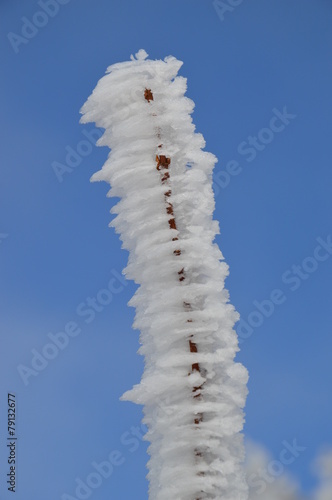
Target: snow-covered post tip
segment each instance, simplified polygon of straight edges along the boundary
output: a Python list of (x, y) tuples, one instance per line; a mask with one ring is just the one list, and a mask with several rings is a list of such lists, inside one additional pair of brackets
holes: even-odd
[(150, 441), (148, 462), (151, 500), (201, 500), (206, 499), (247, 500), (247, 489), (242, 464), (244, 453), (242, 434), (244, 405), (246, 396), (247, 370), (233, 360), (239, 347), (233, 327), (239, 316), (230, 303), (224, 285), (228, 267), (214, 239), (219, 230), (218, 223), (212, 220), (214, 201), (212, 186), (212, 171), (217, 158), (201, 149), (206, 145), (202, 136), (196, 133), (190, 116), (195, 104), (185, 96), (187, 79), (176, 75), (182, 63), (173, 57), (155, 61), (147, 60), (146, 51), (140, 50), (130, 61), (112, 65), (82, 108), (82, 123), (93, 122), (106, 130), (97, 144), (112, 149), (103, 168), (92, 176), (93, 181), (106, 181), (112, 186), (109, 195), (121, 198), (111, 212), (117, 214), (112, 222), (130, 256), (125, 275), (141, 285), (129, 303), (136, 308), (135, 328), (140, 329), (140, 352), (145, 358), (145, 368), (141, 382), (122, 397), (144, 406), (144, 422), (148, 428), (146, 439)]

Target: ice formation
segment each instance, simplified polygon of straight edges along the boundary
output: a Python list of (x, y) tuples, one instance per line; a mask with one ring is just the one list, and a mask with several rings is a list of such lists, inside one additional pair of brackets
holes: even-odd
[(106, 181), (112, 186), (109, 195), (121, 198), (111, 212), (117, 214), (112, 222), (130, 256), (124, 275), (141, 286), (129, 303), (136, 308), (134, 327), (140, 331), (140, 352), (145, 358), (145, 369), (140, 383), (122, 397), (144, 406), (144, 422), (148, 428), (146, 438), (149, 442), (149, 500), (196, 500), (200, 499), (247, 500), (248, 493), (242, 464), (244, 457), (242, 430), (244, 418), (242, 409), (246, 398), (247, 370), (233, 359), (238, 349), (237, 337), (233, 327), (239, 316), (230, 302), (223, 284), (229, 270), (214, 239), (219, 230), (218, 223), (212, 219), (214, 200), (212, 188), (212, 171), (217, 158), (204, 150), (205, 142), (201, 134), (196, 133), (191, 117), (195, 103), (186, 97), (186, 79), (177, 75), (182, 63), (171, 55), (163, 60), (148, 60), (145, 50), (140, 50), (130, 61), (111, 65), (81, 110), (83, 123), (94, 122), (105, 131), (97, 144), (111, 149), (107, 160), (101, 170), (93, 175), (92, 181)]

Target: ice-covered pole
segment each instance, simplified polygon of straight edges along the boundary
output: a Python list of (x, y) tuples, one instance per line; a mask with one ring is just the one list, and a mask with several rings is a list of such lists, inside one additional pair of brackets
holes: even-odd
[(94, 181), (105, 180), (112, 186), (109, 195), (121, 198), (112, 211), (117, 214), (112, 223), (129, 253), (129, 262), (125, 271), (126, 277), (141, 285), (129, 303), (136, 307), (135, 328), (140, 330), (141, 352), (145, 359), (145, 367), (141, 382), (122, 397), (144, 405), (144, 422), (148, 428), (146, 439), (150, 441), (149, 462), (150, 500), (201, 500), (206, 499), (247, 500), (247, 491), (242, 464), (244, 453), (241, 431), (243, 426), (243, 407), (245, 402), (247, 375), (245, 367), (233, 361), (239, 345), (233, 327), (238, 315), (230, 303), (223, 283), (229, 270), (214, 239), (219, 230), (217, 222), (212, 220), (214, 201), (212, 186), (212, 171), (217, 158), (201, 149), (206, 145), (202, 136), (196, 133), (191, 117), (194, 105), (185, 95), (187, 80), (176, 75), (182, 63), (173, 57), (155, 61), (147, 60), (145, 51), (141, 50), (129, 61), (111, 66), (83, 107), (82, 123), (93, 122), (106, 130), (97, 143), (112, 149), (103, 168), (91, 177)]

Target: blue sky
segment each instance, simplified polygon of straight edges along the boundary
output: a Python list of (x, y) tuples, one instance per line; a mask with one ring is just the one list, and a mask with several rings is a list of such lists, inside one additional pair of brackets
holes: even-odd
[[(267, 447), (275, 458), (283, 448), (283, 442), (296, 440), (305, 449), (288, 469), (298, 478), (305, 493), (316, 485), (309, 466), (323, 445), (331, 445), (331, 349), (332, 297), (330, 278), (332, 269), (331, 172), (332, 4), (327, 0), (244, 0), (224, 13), (209, 0), (128, 1), (124, 2), (76, 0), (58, 2), (53, 16), (36, 14), (43, 10), (37, 1), (1, 1), (1, 99), (0, 271), (1, 327), (0, 440), (0, 497), (11, 498), (5, 484), (8, 467), (6, 441), (7, 392), (15, 392), (17, 403), (17, 500), (56, 500), (66, 493), (75, 497), (75, 478), (85, 479), (95, 470), (93, 464), (114, 458), (113, 470), (89, 496), (93, 500), (147, 498), (146, 445), (141, 439), (141, 408), (118, 400), (123, 392), (139, 381), (144, 362), (137, 354), (139, 333), (131, 329), (134, 311), (126, 305), (136, 288), (118, 278), (128, 258), (113, 230), (108, 228), (113, 200), (106, 199), (107, 185), (89, 183), (90, 176), (102, 166), (108, 150), (81, 144), (94, 125), (79, 125), (79, 110), (109, 65), (126, 59), (142, 47), (155, 59), (171, 54), (184, 61), (180, 74), (188, 78), (188, 96), (195, 101), (194, 122), (207, 141), (206, 149), (220, 158), (215, 170), (216, 218), (220, 221), (221, 233), (217, 240), (231, 269), (226, 285), (243, 321), (241, 351), (238, 357), (250, 371), (245, 435)], [(63, 349), (48, 348), (49, 363), (23, 376), (19, 365), (32, 369), (32, 358), (51, 342), (50, 336), (66, 330), (72, 334)], [(59, 181), (53, 169), (54, 162), (65, 164), (69, 149), (82, 152), (77, 165)], [(111, 302), (84, 316), (90, 296)], [(22, 17), (44, 26), (34, 29)], [(107, 300), (101, 289), (112, 287)], [(258, 312), (265, 299), (265, 313)]]

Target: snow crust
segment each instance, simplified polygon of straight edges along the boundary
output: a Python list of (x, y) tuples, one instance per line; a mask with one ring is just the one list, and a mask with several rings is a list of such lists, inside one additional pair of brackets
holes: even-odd
[[(145, 369), (140, 383), (123, 395), (122, 399), (144, 405), (144, 422), (148, 428), (146, 438), (149, 442), (149, 499), (154, 500), (195, 500), (200, 499), (247, 500), (248, 494), (242, 463), (244, 458), (242, 430), (244, 420), (243, 411), (246, 396), (247, 370), (233, 360), (238, 348), (237, 337), (233, 327), (239, 316), (231, 304), (223, 283), (228, 274), (228, 267), (214, 239), (219, 230), (218, 223), (213, 220), (214, 200), (212, 188), (212, 172), (217, 158), (204, 150), (204, 137), (196, 132), (191, 117), (195, 104), (185, 96), (187, 80), (177, 74), (183, 63), (170, 55), (163, 60), (148, 60), (146, 52), (142, 49), (130, 61), (111, 65), (83, 107), (81, 123), (94, 122), (105, 130), (97, 145), (109, 147), (111, 151), (102, 169), (92, 176), (92, 181), (105, 181), (112, 186), (108, 195), (122, 198), (111, 211), (116, 215), (110, 225), (114, 227), (130, 255), (124, 274), (140, 286), (129, 304), (136, 308), (134, 327), (140, 331), (140, 352), (145, 358)], [(169, 179), (162, 183), (162, 171), (155, 168), (158, 154), (170, 158)], [(176, 229), (170, 227), (170, 216), (166, 210), (167, 202), (172, 204)], [(144, 89), (151, 89), (153, 99), (147, 101)], [(195, 344), (197, 352), (190, 352), (189, 341)]]

